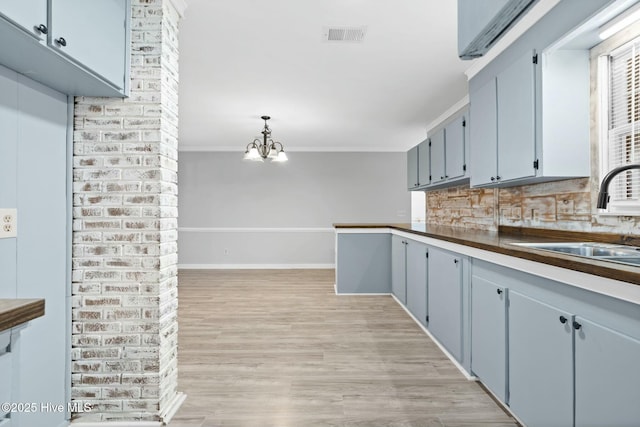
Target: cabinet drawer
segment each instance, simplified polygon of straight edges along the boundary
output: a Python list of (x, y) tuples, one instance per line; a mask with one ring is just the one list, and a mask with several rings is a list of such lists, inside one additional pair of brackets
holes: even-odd
[[(13, 353), (4, 353), (0, 355), (0, 403), (11, 403), (12, 401), (11, 396), (12, 380), (12, 363)], [(4, 418), (8, 414), (0, 408), (0, 420)], [(1, 423), (5, 421), (0, 421), (0, 425), (2, 427), (6, 426)]]

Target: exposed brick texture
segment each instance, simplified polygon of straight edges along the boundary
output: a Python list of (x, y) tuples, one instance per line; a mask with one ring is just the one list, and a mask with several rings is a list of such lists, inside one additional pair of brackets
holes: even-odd
[(180, 17), (169, 0), (132, 0), (132, 19), (131, 93), (128, 99), (78, 97), (75, 101), (74, 136), (74, 197), (72, 351), (72, 399), (94, 404), (92, 412), (73, 414), (74, 419), (84, 421), (161, 421), (177, 396), (177, 186), (178, 96), (178, 24)]

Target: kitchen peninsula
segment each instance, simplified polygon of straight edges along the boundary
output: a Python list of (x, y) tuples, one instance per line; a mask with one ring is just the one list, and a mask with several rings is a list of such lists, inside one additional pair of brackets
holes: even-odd
[(640, 398), (637, 386), (640, 376), (632, 367), (640, 356), (640, 267), (518, 245), (523, 243), (590, 242), (613, 244), (638, 244), (632, 236), (501, 227), (497, 233), (450, 227), (434, 227), (421, 224), (335, 224), (336, 232), (336, 294), (390, 294), (437, 343), (467, 377), (477, 378), (517, 417), (529, 425), (627, 425), (640, 418), (640, 409), (632, 403)]

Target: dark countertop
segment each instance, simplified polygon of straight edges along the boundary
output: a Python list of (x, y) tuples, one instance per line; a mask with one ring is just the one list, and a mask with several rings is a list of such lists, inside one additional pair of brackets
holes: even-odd
[(620, 235), (604, 233), (590, 233), (526, 228), (500, 227), (499, 232), (481, 231), (455, 227), (431, 226), (423, 223), (415, 224), (355, 224), (334, 224), (335, 229), (348, 228), (389, 228), (401, 231), (507, 255), (603, 277), (630, 283), (640, 286), (640, 267), (611, 262), (513, 245), (513, 243), (577, 242), (596, 242), (633, 245), (640, 246), (640, 236)]
[(39, 317), (44, 316), (45, 312), (45, 299), (0, 299), (0, 332), (11, 328)]

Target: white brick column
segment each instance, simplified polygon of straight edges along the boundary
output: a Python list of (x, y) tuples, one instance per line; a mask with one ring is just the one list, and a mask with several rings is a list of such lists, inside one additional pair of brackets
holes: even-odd
[(73, 237), (72, 400), (93, 405), (92, 411), (72, 414), (74, 422), (123, 421), (135, 426), (134, 421), (162, 422), (172, 415), (184, 398), (177, 390), (177, 187), (178, 119), (178, 25), (182, 11), (177, 10), (175, 0), (132, 0), (132, 24), (131, 93), (128, 99), (77, 97), (75, 103), (74, 138), (74, 230)]

